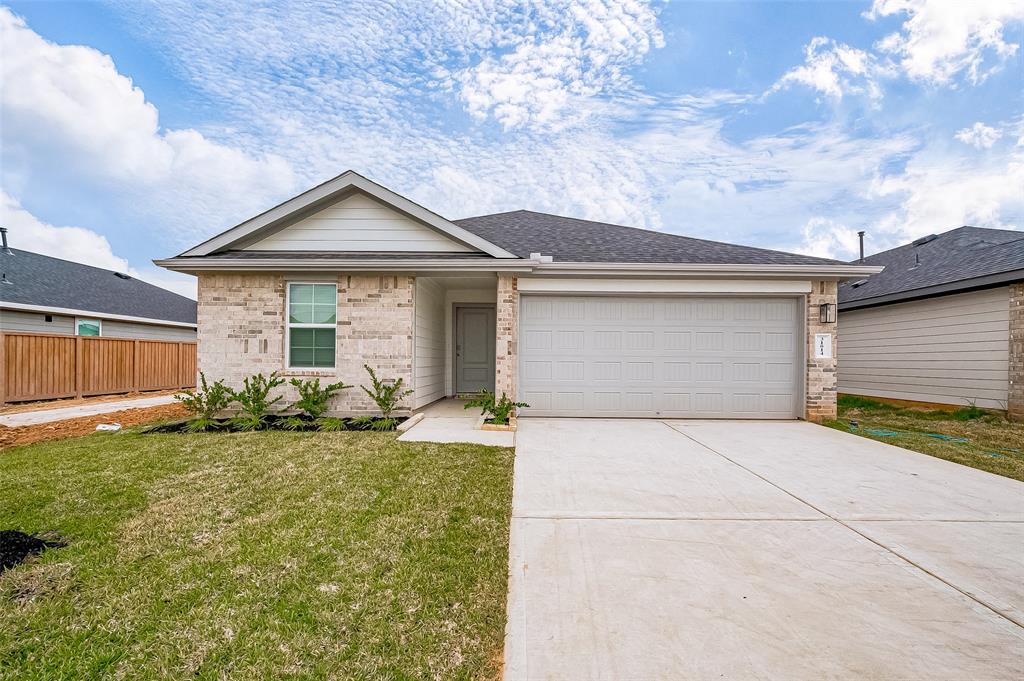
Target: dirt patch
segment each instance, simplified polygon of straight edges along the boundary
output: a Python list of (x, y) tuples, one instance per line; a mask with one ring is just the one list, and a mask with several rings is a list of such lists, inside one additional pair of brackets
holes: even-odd
[(95, 431), (97, 425), (103, 423), (118, 423), (126, 427), (185, 417), (187, 413), (181, 404), (171, 404), (144, 408), (130, 409), (41, 424), (16, 427), (8, 427), (0, 426), (0, 450), (12, 447), (40, 442), (57, 440), (86, 435)]
[(63, 542), (45, 539), (15, 530), (1, 530), (0, 535), (0, 573), (22, 563), (30, 556), (38, 554), (49, 548), (57, 548), (65, 545)]

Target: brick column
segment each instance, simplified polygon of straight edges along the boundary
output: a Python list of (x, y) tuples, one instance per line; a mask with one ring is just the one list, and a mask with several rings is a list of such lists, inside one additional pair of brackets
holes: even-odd
[(1024, 282), (1020, 282), (1009, 285), (1009, 377), (1008, 416), (1012, 421), (1024, 422)]
[(518, 338), (519, 297), (517, 276), (508, 274), (498, 274), (497, 291), (495, 390), (498, 397), (504, 393), (513, 399), (517, 399)]
[[(807, 356), (806, 401), (805, 413), (807, 420), (818, 422), (837, 417), (837, 401), (838, 323), (820, 323), (819, 305), (826, 303), (837, 304), (837, 281), (814, 281), (807, 301), (807, 336), (806, 340)], [(829, 333), (832, 337), (832, 358), (826, 359), (815, 358), (814, 336), (820, 333)]]

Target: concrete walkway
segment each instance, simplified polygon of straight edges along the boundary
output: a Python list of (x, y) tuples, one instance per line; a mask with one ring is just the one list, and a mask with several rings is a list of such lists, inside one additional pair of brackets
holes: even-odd
[(424, 413), (424, 419), (397, 438), (401, 441), (415, 441), (445, 443), (470, 443), (506, 447), (515, 446), (515, 432), (491, 431), (478, 430), (476, 426), (480, 416), (479, 409), (464, 409), (465, 400), (446, 398), (417, 411)]
[(143, 408), (171, 404), (175, 402), (173, 395), (164, 395), (155, 397), (126, 399), (69, 407), (41, 409), (30, 411), (18, 412), (0, 416), (0, 425), (14, 427), (41, 424), (119, 411), (129, 409)]
[(517, 434), (505, 671), (506, 680), (547, 679), (1020, 679), (1024, 670), (1024, 483), (807, 423), (522, 419)]

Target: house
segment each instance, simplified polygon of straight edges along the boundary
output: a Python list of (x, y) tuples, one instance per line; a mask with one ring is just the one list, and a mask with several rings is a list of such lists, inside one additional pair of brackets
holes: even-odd
[(6, 230), (3, 230), (3, 247), (0, 251), (0, 332), (12, 332), (189, 341), (196, 338), (196, 305), (195, 301), (121, 273), (8, 247)]
[(843, 359), (839, 371), (839, 388), (842, 393), (933, 404), (968, 405), (1006, 410), (1016, 419), (1024, 419), (1024, 232), (966, 226), (937, 235), (930, 235), (905, 245), (864, 258), (864, 264), (885, 266), (883, 272), (866, 279), (847, 282), (839, 287), (839, 310)]
[[(836, 407), (835, 309), (837, 281), (871, 275), (879, 268), (533, 212), (518, 211), (451, 221), (349, 170), (158, 265), (198, 276), (198, 364), (205, 375), (235, 383), (257, 372), (365, 383), (364, 362), (391, 379), (401, 378), (415, 390), (408, 407), (418, 408), (446, 396), (493, 389), (528, 402), (523, 415), (704, 418), (821, 419), (834, 416)], [(373, 408), (361, 390), (347, 390), (333, 403), (335, 413), (362, 413)]]

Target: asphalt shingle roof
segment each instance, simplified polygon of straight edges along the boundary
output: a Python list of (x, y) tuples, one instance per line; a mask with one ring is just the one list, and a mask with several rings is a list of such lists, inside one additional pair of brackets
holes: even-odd
[(57, 308), (63, 308), (195, 324), (197, 317), (197, 305), (195, 301), (134, 278), (121, 278), (112, 271), (42, 255), (13, 248), (13, 256), (0, 252), (0, 270), (11, 284), (0, 283), (0, 302), (17, 303)]
[(555, 262), (677, 263), (811, 265), (840, 264), (838, 261), (771, 250), (699, 239), (661, 232), (523, 210), (455, 220), (455, 224), (520, 257), (529, 257), (530, 252), (553, 256)]
[(864, 264), (886, 266), (882, 273), (873, 275), (856, 287), (853, 282), (847, 282), (839, 287), (839, 305), (856, 303), (867, 304), (871, 299), (904, 294), (911, 298), (915, 290), (963, 282), (963, 288), (971, 288), (971, 280), (981, 277), (1024, 270), (1024, 232), (964, 226), (938, 235), (924, 243), (911, 243), (865, 257)]

